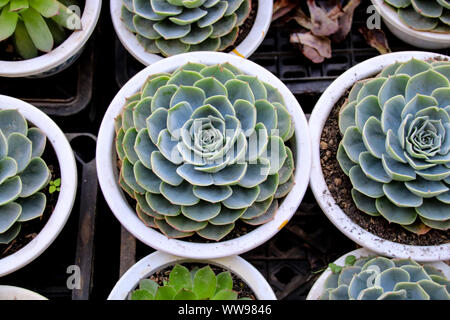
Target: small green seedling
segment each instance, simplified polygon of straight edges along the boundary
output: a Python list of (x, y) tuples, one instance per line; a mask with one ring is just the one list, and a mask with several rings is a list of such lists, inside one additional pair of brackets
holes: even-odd
[(49, 193), (52, 194), (56, 192), (59, 192), (60, 190), (61, 183), (61, 179), (60, 178), (50, 181), (49, 186)]

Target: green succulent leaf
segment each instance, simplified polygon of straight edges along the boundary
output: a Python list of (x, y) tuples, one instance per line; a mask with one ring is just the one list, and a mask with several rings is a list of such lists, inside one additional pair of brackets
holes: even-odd
[(211, 299), (214, 295), (216, 291), (217, 281), (216, 276), (210, 267), (208, 266), (202, 268), (197, 271), (194, 277), (193, 284), (193, 291), (199, 299)]

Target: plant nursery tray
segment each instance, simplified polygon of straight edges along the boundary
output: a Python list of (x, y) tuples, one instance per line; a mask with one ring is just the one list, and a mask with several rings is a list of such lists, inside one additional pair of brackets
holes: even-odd
[[(68, 69), (58, 75), (44, 79), (12, 79), (0, 78), (0, 93), (27, 100), (53, 117), (64, 132), (84, 132), (67, 134), (75, 152), (78, 168), (78, 191), (75, 205), (67, 225), (49, 249), (26, 267), (0, 279), (1, 284), (20, 286), (37, 292), (51, 299), (90, 299), (105, 300), (120, 276), (137, 261), (154, 251), (137, 240), (123, 228), (108, 207), (98, 186), (95, 164), (95, 137), (106, 109), (117, 92), (127, 81), (144, 67), (127, 52), (115, 35), (109, 15), (109, 1), (103, 1), (103, 11), (94, 38), (90, 41), (80, 59)], [(242, 256), (252, 264), (262, 273), (274, 290), (279, 299), (304, 299), (321, 270), (341, 255), (356, 248), (355, 244), (338, 231), (322, 212), (309, 188), (295, 216), (276, 236), (266, 243)], [(321, 94), (335, 78), (357, 63), (378, 55), (376, 50), (369, 46), (357, 29), (365, 24), (368, 16), (366, 9), (371, 1), (365, 0), (357, 10), (351, 32), (344, 42), (333, 46), (333, 57), (320, 64), (312, 64), (289, 42), (290, 28), (274, 22), (260, 47), (249, 59), (263, 66), (282, 80), (295, 95), (306, 114), (310, 114)], [(67, 280), (74, 272), (67, 273), (68, 266), (80, 266), (80, 289), (71, 290), (67, 286)], [(393, 51), (418, 50), (397, 39), (383, 26), (386, 35)], [(447, 54), (449, 50), (440, 52)]]
[(56, 116), (69, 116), (80, 112), (87, 107), (92, 97), (93, 92), (94, 62), (94, 40), (91, 38), (80, 57), (67, 69), (56, 75), (44, 78), (6, 78), (0, 77), (0, 93), (9, 95), (27, 102), (37, 107), (49, 115)]

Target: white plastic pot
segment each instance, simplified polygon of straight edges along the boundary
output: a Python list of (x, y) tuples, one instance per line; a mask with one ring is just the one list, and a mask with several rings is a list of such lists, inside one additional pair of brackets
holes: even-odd
[(119, 280), (109, 295), (108, 300), (126, 300), (131, 292), (137, 288), (140, 280), (147, 278), (153, 274), (168, 267), (176, 264), (191, 263), (197, 263), (214, 265), (220, 267), (233, 273), (248, 285), (254, 293), (258, 300), (276, 300), (276, 297), (272, 289), (265, 279), (258, 270), (249, 263), (240, 257), (236, 256), (218, 259), (198, 260), (187, 259), (171, 255), (161, 252), (155, 252), (142, 259), (129, 269)]
[(415, 47), (427, 49), (442, 49), (450, 47), (450, 34), (446, 34), (423, 31), (418, 31), (411, 28), (403, 22), (399, 18), (396, 10), (384, 2), (384, 0), (371, 0), (379, 14), (380, 14), (389, 30), (397, 37), (403, 41)]
[[(111, 16), (114, 27), (119, 39), (128, 52), (137, 60), (146, 66), (147, 66), (164, 58), (161, 55), (153, 54), (146, 51), (136, 38), (136, 35), (129, 31), (121, 19), (121, 9), (123, 0), (110, 0), (110, 4)], [(258, 1), (258, 8), (255, 20), (252, 28), (246, 37), (231, 53), (245, 58), (249, 57), (258, 47), (261, 43), (266, 35), (270, 25), (272, 16), (273, 2), (272, 0), (252, 0), (254, 1)]]
[(323, 128), (332, 109), (342, 96), (353, 86), (356, 81), (374, 76), (387, 66), (397, 62), (404, 62), (411, 59), (450, 58), (433, 53), (410, 51), (412, 52), (400, 52), (383, 55), (367, 60), (349, 69), (334, 81), (323, 94), (317, 103), (312, 113), (309, 123), (313, 148), (312, 155), (313, 160), (310, 184), (316, 199), (323, 211), (334, 225), (349, 238), (362, 246), (380, 254), (391, 257), (406, 258), (410, 257), (417, 261), (450, 260), (450, 243), (433, 246), (416, 246), (401, 244), (383, 239), (367, 231), (351, 220), (343, 211), (335, 201), (327, 186), (323, 174), (320, 161), (320, 140)]
[[(328, 269), (322, 273), (322, 274), (315, 283), (311, 289), (307, 297), (307, 300), (319, 300), (324, 291), (324, 286), (326, 279), (331, 275), (332, 271)], [(374, 256), (377, 254), (367, 249), (362, 248), (350, 252), (337, 259), (334, 263), (339, 266), (345, 266), (345, 260), (347, 256), (352, 255), (357, 259), (363, 257)], [(430, 265), (436, 268), (444, 273), (448, 280), (450, 278), (450, 267), (443, 262), (433, 262), (423, 263), (426, 265)]]
[[(153, 248), (179, 256), (201, 259), (216, 258), (240, 254), (248, 251), (260, 245), (272, 237), (286, 224), (296, 211), (307, 189), (311, 163), (311, 150), (308, 126), (303, 112), (296, 99), (285, 85), (271, 73), (264, 68), (246, 59), (224, 53), (210, 52), (195, 52), (182, 54), (167, 58), (149, 66), (134, 77), (121, 89), (111, 103), (104, 117), (99, 131), (96, 155), (97, 155), (97, 167), (100, 185), (106, 200), (114, 214), (124, 227), (137, 238)], [(295, 160), (295, 184), (291, 192), (286, 196), (273, 220), (259, 227), (245, 235), (231, 240), (213, 243), (196, 243), (168, 238), (161, 233), (146, 226), (137, 216), (134, 209), (128, 203), (121, 188), (118, 183), (117, 159), (115, 147), (115, 139), (114, 120), (121, 112), (125, 104), (125, 99), (137, 93), (150, 75), (163, 72), (171, 72), (188, 62), (195, 62), (210, 65), (228, 62), (237, 67), (246, 74), (253, 75), (277, 88), (284, 98), (287, 108), (292, 116), (292, 120), (295, 126), (296, 143), (295, 147), (297, 156)]]
[(55, 208), (48, 221), (43, 228), (35, 238), (25, 246), (16, 252), (10, 255), (0, 259), (0, 276), (6, 275), (23, 267), (32, 261), (45, 251), (56, 238), (64, 226), (71, 212), (75, 200), (77, 188), (77, 169), (72, 149), (64, 134), (54, 121), (41, 111), (35, 107), (27, 103), (17, 99), (6, 96), (0, 95), (0, 109), (16, 109), (31, 123), (40, 129), (47, 137), (47, 142), (51, 144), (56, 154), (60, 168), (61, 180), (61, 188)]
[(23, 288), (12, 286), (10, 286), (0, 285), (0, 300), (48, 300), (48, 299), (37, 293)]
[(81, 18), (82, 30), (74, 31), (62, 44), (55, 48), (50, 52), (32, 59), (17, 61), (0, 61), (0, 77), (46, 77), (62, 71), (69, 67), (81, 54), (85, 45), (95, 28), (101, 11), (102, 0), (89, 0), (85, 1), (84, 10)]

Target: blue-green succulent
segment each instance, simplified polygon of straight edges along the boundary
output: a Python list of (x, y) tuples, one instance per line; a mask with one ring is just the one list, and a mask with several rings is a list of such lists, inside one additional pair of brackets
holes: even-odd
[(16, 110), (0, 110), (0, 244), (7, 244), (16, 238), (21, 229), (21, 224), (41, 216), (44, 212), (46, 205), (46, 195), (40, 191), (49, 183), (51, 176), (50, 171), (45, 162), (41, 157), (44, 151), (47, 139), (40, 129), (33, 127), (29, 128), (28, 124), (24, 117)]
[(430, 265), (422, 265), (410, 259), (390, 259), (383, 257), (364, 257), (355, 260), (353, 263), (341, 267), (337, 266), (333, 266), (334, 272), (326, 279), (321, 300), (450, 300), (450, 282), (441, 271)]
[(399, 18), (403, 22), (411, 28), (420, 31), (426, 31), (438, 33), (450, 33), (450, 1), (446, 0), (383, 0), (389, 5), (396, 10)]
[(403, 63), (396, 63), (387, 67), (376, 77), (357, 82), (351, 90), (347, 100), (341, 109), (339, 117), (339, 125), (343, 138), (338, 149), (337, 158), (343, 171), (348, 175), (353, 186), (352, 193), (353, 199), (358, 209), (372, 216), (382, 216), (390, 222), (402, 225), (406, 229), (419, 234), (426, 233), (430, 228), (448, 231), (450, 224), (450, 62), (444, 61), (429, 62), (413, 59)]
[(168, 56), (191, 51), (222, 51), (233, 45), (238, 38), (239, 28), (247, 19), (251, 11), (251, 0), (123, 0), (122, 13), (121, 17), (127, 28), (136, 35), (138, 41), (148, 52)]
[(277, 89), (253, 76), (246, 75), (229, 63), (208, 66), (196, 63), (189, 63), (170, 73), (152, 75), (137, 94), (129, 98), (123, 112), (116, 120), (116, 147), (121, 166), (120, 183), (123, 189), (137, 201), (137, 214), (148, 226), (157, 228), (170, 238), (188, 237), (195, 233), (206, 239), (220, 240), (233, 230), (236, 221), (240, 219), (251, 225), (259, 225), (272, 220), (278, 208), (278, 199), (285, 197), (294, 185), (294, 157), (290, 148), (284, 144), (294, 135), (294, 125), (281, 95)]

